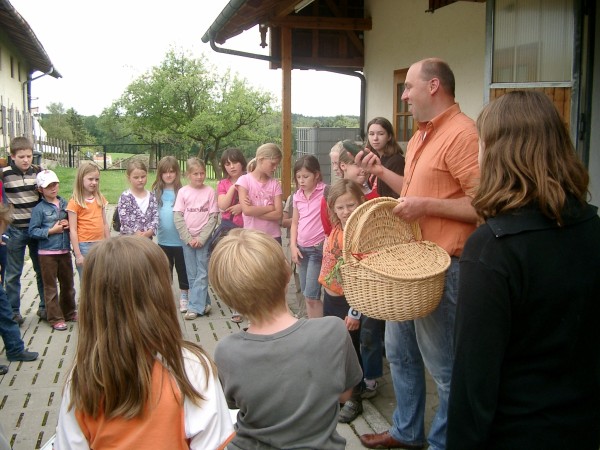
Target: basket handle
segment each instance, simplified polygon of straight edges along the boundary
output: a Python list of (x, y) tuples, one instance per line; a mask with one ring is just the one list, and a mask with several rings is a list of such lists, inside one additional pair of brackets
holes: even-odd
[[(378, 209), (387, 209), (391, 210), (398, 205), (397, 199), (389, 198), (379, 198), (380, 202), (375, 202), (360, 218), (354, 232), (350, 237), (349, 244), (350, 242), (349, 252), (354, 253), (358, 253), (360, 236), (363, 229), (369, 219), (371, 214), (375, 213)], [(421, 241), (422, 237), (421, 230), (418, 222), (409, 223), (402, 221), (410, 227), (413, 236), (416, 241)]]
[(367, 201), (356, 208), (352, 213), (348, 219), (344, 231), (342, 254), (343, 259), (348, 262), (357, 261), (353, 257), (350, 250), (352, 239), (354, 235), (354, 231), (362, 215), (367, 213), (374, 204), (387, 199), (386, 197), (379, 197)]

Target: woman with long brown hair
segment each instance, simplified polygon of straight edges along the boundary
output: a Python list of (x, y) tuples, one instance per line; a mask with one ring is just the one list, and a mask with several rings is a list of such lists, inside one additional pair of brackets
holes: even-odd
[[(395, 137), (393, 127), (389, 120), (383, 117), (376, 117), (367, 124), (367, 143), (366, 148), (378, 156), (382, 166), (390, 172), (401, 184), (404, 173), (405, 160), (403, 152)], [(390, 186), (380, 177), (372, 175), (369, 180), (372, 187), (377, 190), (379, 196), (384, 196), (398, 198), (400, 191), (395, 189)]]
[(480, 143), (481, 181), (473, 202), (474, 209), (486, 221), (469, 238), (462, 253), (455, 336), (456, 346), (449, 405), (447, 449), (597, 449), (600, 445), (600, 301), (600, 220), (596, 208), (587, 203), (589, 175), (576, 154), (564, 124), (552, 102), (542, 93), (531, 91), (513, 91), (485, 106), (477, 121)]

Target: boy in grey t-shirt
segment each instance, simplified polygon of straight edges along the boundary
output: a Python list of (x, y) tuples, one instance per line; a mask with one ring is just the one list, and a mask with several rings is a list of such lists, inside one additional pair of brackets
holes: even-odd
[(313, 319), (297, 319), (289, 311), (286, 300), (286, 289), (290, 279), (290, 267), (279, 244), (271, 237), (259, 231), (236, 229), (220, 241), (213, 253), (209, 266), (209, 281), (222, 300), (248, 318), (250, 324), (247, 330), (228, 336), (217, 345), (215, 357), (219, 375), (230, 408), (239, 408), (236, 427), (238, 433), (227, 448), (267, 450), (285, 448), (320, 449), (345, 449), (345, 441), (336, 431), (339, 403), (349, 399), (353, 387), (361, 380), (362, 370), (343, 321), (336, 317)]

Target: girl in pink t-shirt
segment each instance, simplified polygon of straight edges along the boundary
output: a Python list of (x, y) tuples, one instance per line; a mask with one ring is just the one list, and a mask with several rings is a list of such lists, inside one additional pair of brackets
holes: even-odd
[(283, 207), (282, 198), (282, 189), (278, 180), (273, 177), (276, 170), (282, 159), (282, 152), (276, 144), (269, 143), (261, 145), (257, 150), (256, 156), (248, 165), (248, 173), (240, 177), (236, 182), (243, 214), (244, 228), (260, 230), (270, 235), (281, 243), (281, 230), (279, 222), (282, 216)]
[(211, 307), (208, 291), (208, 249), (204, 244), (210, 236), (216, 224), (219, 212), (215, 192), (210, 186), (204, 185), (206, 174), (206, 167), (204, 162), (197, 158), (190, 158), (187, 162), (186, 176), (189, 180), (189, 184), (178, 191), (173, 209), (175, 225), (183, 244), (184, 257), (189, 286), (189, 298), (185, 320), (192, 320), (200, 316), (210, 313)]
[(323, 317), (323, 305), (321, 301), (321, 290), (318, 280), (323, 254), (323, 243), (326, 237), (320, 215), (321, 203), (324, 196), (325, 185), (321, 179), (320, 165), (317, 158), (312, 155), (307, 155), (298, 159), (294, 166), (294, 176), (298, 189), (293, 196), (293, 213), (290, 234), (290, 244), (291, 260), (299, 267), (300, 287), (306, 300), (307, 314), (308, 318)]

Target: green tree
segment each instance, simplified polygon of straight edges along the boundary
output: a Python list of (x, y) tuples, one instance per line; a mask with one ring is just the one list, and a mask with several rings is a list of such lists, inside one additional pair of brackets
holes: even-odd
[(62, 103), (50, 103), (48, 107), (48, 113), (42, 115), (40, 123), (46, 132), (49, 138), (53, 138), (65, 140), (71, 143), (79, 143), (94, 144), (95, 140), (88, 131), (84, 121), (84, 117), (80, 115), (72, 108), (66, 110)]
[(67, 113), (62, 103), (50, 103), (48, 106), (48, 113), (42, 115), (39, 122), (46, 132), (48, 137), (65, 140), (69, 142), (73, 142), (73, 134), (67, 118)]
[(66, 112), (66, 121), (70, 129), (75, 143), (84, 144), (95, 144), (95, 140), (88, 131), (85, 126), (84, 118), (76, 112), (73, 108), (69, 108)]
[(109, 109), (115, 118), (119, 118), (122, 127), (144, 141), (165, 143), (187, 148), (195, 144), (198, 156), (210, 162), (220, 176), (218, 157), (223, 149), (232, 146), (240, 147), (250, 142), (254, 147), (270, 138), (264, 133), (266, 120), (273, 112), (273, 99), (270, 93), (251, 87), (246, 80), (228, 72), (220, 73), (208, 64), (204, 56), (194, 59), (182, 52), (170, 50), (161, 63), (131, 83), (118, 101)]

